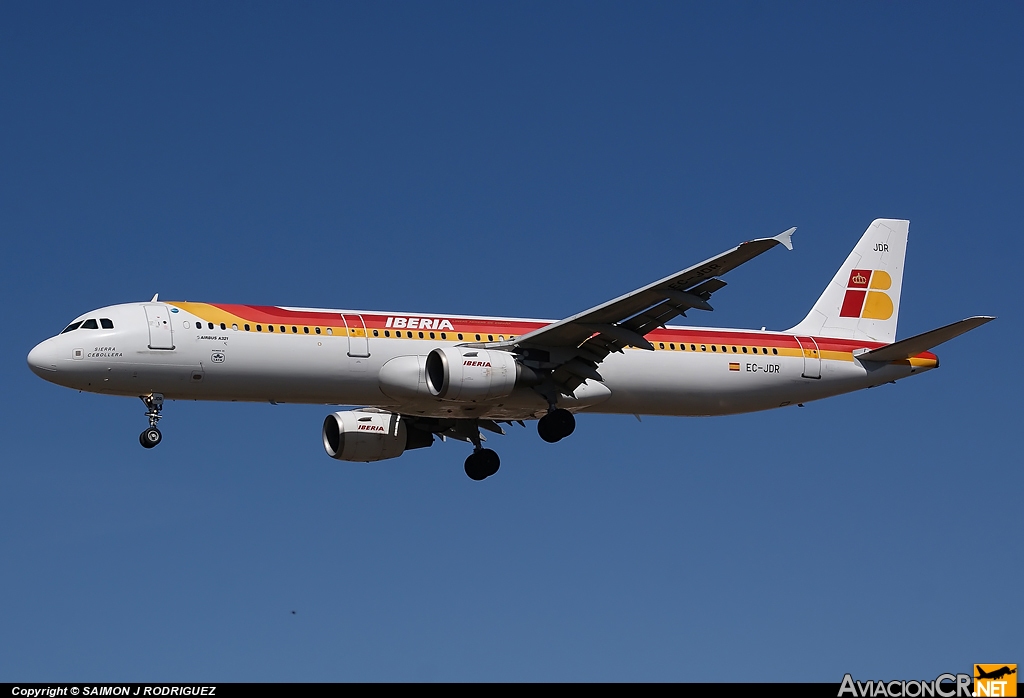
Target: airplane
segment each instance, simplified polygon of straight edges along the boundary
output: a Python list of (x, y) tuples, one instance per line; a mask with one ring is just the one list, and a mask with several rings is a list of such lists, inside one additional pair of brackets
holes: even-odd
[(551, 444), (572, 435), (579, 412), (691, 416), (727, 415), (790, 406), (888, 383), (939, 367), (931, 348), (995, 319), (979, 315), (897, 342), (896, 331), (909, 226), (908, 220), (878, 219), (872, 222), (805, 318), (786, 331), (727, 329), (666, 324), (690, 311), (713, 311), (709, 299), (727, 284), (719, 277), (780, 244), (791, 250), (794, 227), (776, 236), (751, 240), (686, 269), (560, 321), (514, 318), (164, 301), (112, 305), (80, 315), (60, 333), (36, 345), (26, 357), (31, 370), (43, 379), (75, 390), (142, 398), (150, 425), (138, 437), (147, 450), (162, 442), (159, 422), (165, 400), (254, 401), (359, 406), (327, 415), (322, 428), (323, 448), (332, 459), (360, 462), (382, 461), (448, 438), (473, 444), (463, 469), (476, 482), (496, 474), (501, 463), (482, 432), (505, 433), (503, 426), (536, 419), (539, 436)]
[(977, 676), (974, 677), (977, 679), (993, 679), (997, 680), (1009, 675), (1016, 673), (1016, 668), (1011, 669), (1010, 667), (1005, 665), (998, 669), (988, 672), (984, 671), (979, 665), (975, 665)]

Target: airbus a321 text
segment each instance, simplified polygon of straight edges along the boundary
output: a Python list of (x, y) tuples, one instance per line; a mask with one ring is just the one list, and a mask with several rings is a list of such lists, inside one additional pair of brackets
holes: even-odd
[(873, 221), (806, 317), (786, 331), (744, 330), (667, 325), (690, 310), (711, 311), (710, 297), (726, 285), (721, 276), (779, 244), (791, 249), (792, 228), (774, 237), (755, 239), (635, 291), (560, 321), (160, 301), (109, 306), (79, 316), (58, 335), (39, 343), (28, 355), (29, 367), (44, 380), (82, 391), (142, 397), (150, 425), (140, 436), (141, 445), (151, 449), (163, 439), (157, 426), (165, 400), (260, 401), (362, 406), (328, 415), (321, 431), (328, 456), (344, 461), (378, 462), (450, 437), (474, 445), (464, 469), (473, 480), (482, 480), (498, 472), (498, 454), (485, 447), (483, 431), (504, 434), (502, 425), (536, 419), (540, 438), (556, 443), (574, 432), (576, 412), (694, 416), (742, 413), (798, 404), (887, 383), (939, 367), (931, 348), (994, 319), (979, 315), (901, 341), (895, 341), (909, 220), (880, 219)]

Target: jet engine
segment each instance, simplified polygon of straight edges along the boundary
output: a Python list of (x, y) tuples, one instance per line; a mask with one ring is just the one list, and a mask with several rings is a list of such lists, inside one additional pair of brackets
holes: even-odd
[(425, 376), (426, 388), (430, 394), (443, 400), (460, 401), (479, 401), (508, 396), (513, 390), (521, 372), (526, 371), (533, 377), (533, 371), (520, 365), (511, 353), (464, 347), (436, 348), (427, 355), (425, 365)]
[(364, 462), (378, 461), (398, 457), (406, 450), (432, 445), (432, 434), (407, 426), (401, 415), (382, 411), (353, 410), (333, 413), (326, 417), (322, 431), (323, 444), (328, 456), (338, 460)]

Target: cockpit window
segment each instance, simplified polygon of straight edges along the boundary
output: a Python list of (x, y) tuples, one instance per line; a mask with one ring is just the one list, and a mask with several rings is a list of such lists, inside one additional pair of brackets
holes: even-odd
[(71, 323), (71, 324), (64, 329), (61, 334), (73, 331), (79, 328), (82, 323), (81, 321)]
[(114, 326), (112, 320), (105, 318), (101, 318), (100, 321), (101, 328), (106, 329), (113, 329)]
[(84, 329), (98, 329), (98, 325), (96, 319), (88, 319), (82, 323), (81, 328)]

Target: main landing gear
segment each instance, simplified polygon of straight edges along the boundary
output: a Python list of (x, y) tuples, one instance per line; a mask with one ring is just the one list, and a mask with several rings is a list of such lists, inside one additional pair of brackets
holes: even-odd
[[(474, 422), (471, 430), (466, 430), (457, 435), (453, 433), (449, 435), (474, 443), (474, 452), (465, 460), (465, 472), (473, 481), (481, 481), (497, 473), (500, 466), (500, 459), (495, 451), (482, 447), (482, 438), (479, 432), (479, 426), (500, 433), (505, 433), (491, 421), (479, 420)], [(556, 442), (572, 434), (575, 429), (575, 416), (566, 409), (553, 409), (538, 421), (538, 432), (542, 439), (550, 443)]]
[(549, 443), (554, 443), (570, 435), (574, 432), (576, 425), (574, 415), (566, 409), (554, 409), (538, 421), (538, 433), (543, 440)]
[(141, 445), (147, 449), (151, 449), (160, 443), (162, 439), (162, 435), (156, 425), (161, 418), (161, 413), (163, 406), (163, 396), (157, 393), (147, 396), (140, 396), (147, 408), (146, 416), (148, 417), (150, 426), (140, 434), (139, 440)]
[(463, 423), (469, 428), (463, 428), (460, 435), (452, 434), (457, 438), (461, 438), (473, 444), (475, 450), (465, 461), (465, 471), (468, 477), (475, 481), (481, 481), (497, 473), (500, 466), (500, 460), (498, 454), (491, 449), (483, 448), (482, 443), (485, 439), (481, 435), (479, 429), (482, 427), (500, 434), (504, 433), (499, 426), (486, 420), (475, 420), (470, 423)]
[(498, 455), (494, 450), (478, 447), (474, 451), (465, 461), (465, 471), (468, 477), (475, 481), (480, 481), (497, 473), (500, 466), (500, 460)]

